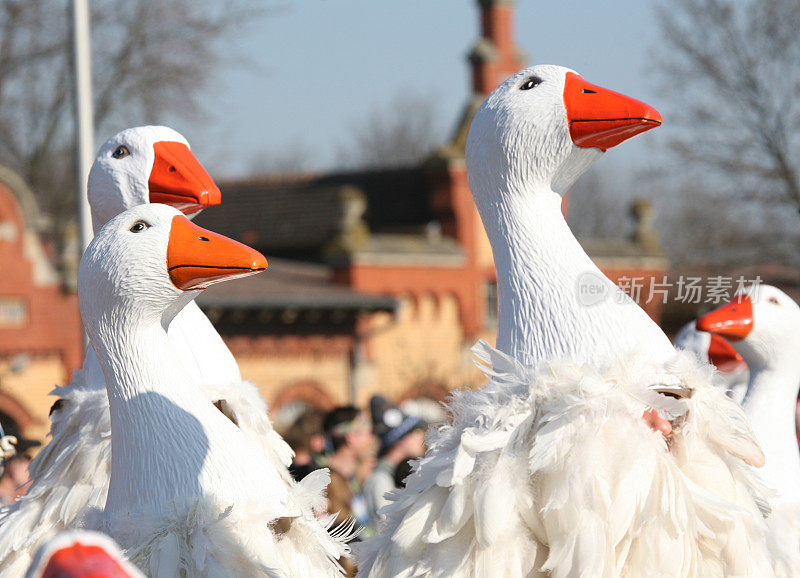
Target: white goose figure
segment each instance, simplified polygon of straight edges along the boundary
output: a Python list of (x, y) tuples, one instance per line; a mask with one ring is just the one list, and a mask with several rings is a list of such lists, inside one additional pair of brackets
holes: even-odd
[(718, 335), (696, 329), (696, 320), (685, 324), (675, 337), (673, 344), (678, 349), (692, 352), (700, 361), (714, 365), (717, 369), (717, 383), (726, 390), (728, 396), (732, 399), (741, 404), (744, 397), (749, 379), (749, 372), (747, 366), (742, 357), (728, 341)]
[[(74, 373), (71, 386), (57, 388), (54, 393), (60, 398), (51, 411), (51, 439), (32, 462), (29, 469), (32, 485), (20, 501), (0, 513), (0, 572), (21, 575), (30, 563), (31, 557), (44, 540), (67, 528), (74, 527), (90, 509), (104, 507), (109, 480), (111, 452), (109, 415), (105, 381), (93, 349), (89, 346), (83, 369)], [(151, 202), (167, 203), (192, 215), (204, 207), (220, 204), (221, 194), (214, 182), (192, 153), (185, 138), (174, 130), (159, 125), (127, 129), (109, 139), (100, 149), (90, 174), (88, 192), (95, 233), (110, 219), (129, 208)], [(303, 490), (292, 482), (287, 469), (292, 457), (291, 449), (273, 429), (265, 405), (256, 387), (242, 379), (234, 358), (214, 328), (193, 300), (178, 314), (169, 327), (169, 336), (177, 359), (201, 386), (204, 393), (252, 439), (259, 443), (287, 487)]]
[(104, 528), (122, 546), (130, 560), (150, 576), (338, 576), (338, 559), (348, 549), (326, 535), (325, 527), (314, 517), (308, 504), (299, 505), (259, 446), (222, 414), (203, 393), (179, 359), (166, 330), (177, 314), (209, 284), (266, 270), (267, 260), (254, 249), (191, 224), (178, 210), (160, 203), (135, 207), (110, 220), (96, 235), (80, 263), (78, 285), (82, 319), (104, 376), (110, 404), (112, 457), (111, 479), (104, 511)]
[[(561, 194), (603, 151), (660, 122), (656, 112), (641, 103), (588, 83), (572, 71), (556, 66), (535, 66), (510, 77), (488, 97), (474, 117), (467, 144), (467, 165), (470, 187), (493, 248), (500, 294), (499, 352), (483, 344), (475, 347), (492, 380), (480, 391), (458, 391), (451, 400), (452, 423), (429, 433), (427, 452), (388, 507), (386, 525), (359, 551), (359, 575), (372, 577), (466, 576), (551, 577), (584, 576), (771, 576), (759, 484), (744, 459), (757, 465), (763, 458), (740, 408), (710, 384), (710, 366), (700, 367), (689, 354), (679, 355), (659, 328), (598, 270), (573, 237), (561, 213)], [(649, 406), (675, 420), (668, 445), (638, 417)], [(660, 395), (652, 389), (684, 396), (680, 401)]]
[(742, 356), (750, 368), (750, 378), (742, 404), (765, 455), (765, 465), (759, 472), (768, 486), (776, 490), (779, 495), (776, 501), (772, 518), (776, 541), (788, 546), (787, 577), (800, 570), (800, 453), (797, 446), (796, 427), (796, 409), (800, 380), (800, 306), (782, 291), (770, 285), (759, 285), (737, 294), (731, 302), (701, 317), (697, 322), (697, 328), (726, 338)]

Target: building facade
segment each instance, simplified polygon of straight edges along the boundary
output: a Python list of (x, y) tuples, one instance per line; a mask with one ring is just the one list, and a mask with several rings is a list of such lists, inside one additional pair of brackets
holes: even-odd
[[(492, 253), (468, 188), (464, 150), (471, 119), (488, 92), (523, 66), (526, 59), (514, 44), (512, 0), (480, 0), (480, 35), (468, 58), (472, 71), (472, 86), (466, 90), (465, 108), (449, 142), (418, 165), (384, 170), (281, 177), (267, 176), (220, 183), (224, 203), (197, 216), (196, 223), (255, 247), (269, 256), (270, 270), (260, 275), (213, 286), (197, 299), (236, 357), (244, 377), (258, 384), (280, 427), (309, 405), (328, 409), (341, 404), (365, 405), (376, 392), (434, 419), (450, 389), (479, 386), (483, 378), (473, 364), (470, 348), (480, 338), (493, 342), (497, 317), (497, 288)], [(74, 271), (59, 276), (41, 239), (42, 221), (32, 195), (17, 176), (0, 171), (0, 423), (15, 423), (26, 436), (43, 438), (52, 401), (46, 394), (82, 364), (82, 343), (77, 298), (60, 280), (74, 278)], [(650, 219), (642, 207), (637, 233), (631, 240), (581, 239), (587, 251), (614, 281), (643, 278), (645, 286), (666, 273), (667, 265), (646, 226)], [(659, 320), (660, 302), (642, 303), (653, 318)]]
[[(266, 177), (220, 183), (224, 199), (223, 208), (204, 212), (196, 222), (256, 247), (266, 254), (314, 265), (324, 272), (318, 291), (333, 294), (349, 292), (351, 300), (374, 298), (394, 300), (393, 307), (354, 309), (348, 336), (341, 335), (334, 353), (332, 342), (325, 346), (328, 357), (322, 357), (325, 330), (319, 326), (302, 337), (292, 336), (291, 346), (308, 357), (312, 342), (317, 344), (317, 372), (305, 360), (274, 349), (251, 353), (263, 335), (244, 335), (234, 327), (216, 325), (241, 363), (244, 376), (258, 383), (274, 411), (280, 413), (285, 404), (364, 404), (376, 392), (396, 401), (434, 408), (453, 388), (477, 386), (483, 378), (472, 362), (470, 347), (481, 337), (493, 343), (497, 313), (496, 279), (491, 249), (469, 191), (463, 153), (471, 120), (485, 97), (503, 80), (524, 66), (525, 57), (514, 44), (512, 0), (478, 0), (481, 12), (480, 35), (468, 58), (472, 71), (472, 89), (450, 142), (417, 166), (375, 171), (296, 176), (289, 178)], [(658, 321), (661, 303), (647, 298), (650, 283), (666, 274), (667, 263), (647, 227), (650, 218), (645, 206), (639, 208), (636, 234), (631, 240), (583, 239), (583, 245), (612, 280), (641, 279), (638, 289), (642, 306)], [(312, 305), (295, 291), (254, 296), (247, 314), (239, 313), (241, 319), (257, 317), (271, 307), (270, 319), (295, 311), (323, 320), (326, 311), (301, 308)], [(225, 316), (237, 315), (232, 302), (224, 311)], [(268, 339), (276, 343), (289, 338), (278, 333)], [(279, 283), (281, 270), (265, 272)], [(219, 285), (220, 296), (231, 287)], [(298, 370), (302, 377), (286, 375)]]
[(72, 370), (81, 365), (83, 346), (77, 296), (63, 287), (62, 277), (52, 264), (52, 255), (48, 254), (39, 234), (44, 224), (33, 194), (15, 173), (0, 167), (0, 423), (8, 431), (42, 440), (49, 428), (48, 411), (54, 400), (47, 395), (57, 384), (66, 384)]

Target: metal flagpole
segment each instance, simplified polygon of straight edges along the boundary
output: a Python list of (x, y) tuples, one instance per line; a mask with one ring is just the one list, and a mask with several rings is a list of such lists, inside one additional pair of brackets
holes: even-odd
[(89, 0), (72, 0), (73, 18), (72, 35), (73, 39), (74, 95), (76, 122), (76, 190), (81, 247), (81, 251), (85, 250), (92, 238), (91, 215), (86, 192), (88, 174), (92, 164), (95, 152), (94, 145), (94, 127), (92, 93), (90, 36)]
[[(76, 152), (75, 162), (76, 174), (76, 200), (81, 254), (85, 251), (93, 236), (90, 209), (87, 196), (87, 178), (93, 161), (94, 149), (94, 127), (91, 64), (89, 0), (72, 0), (72, 34), (74, 85)], [(84, 353), (89, 346), (87, 334), (83, 332)]]

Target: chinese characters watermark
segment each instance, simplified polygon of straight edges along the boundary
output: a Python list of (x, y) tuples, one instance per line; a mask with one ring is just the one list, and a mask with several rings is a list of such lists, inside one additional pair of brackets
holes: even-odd
[(577, 282), (577, 297), (580, 304), (589, 307), (605, 301), (610, 298), (617, 304), (625, 303), (630, 299), (642, 305), (657, 302), (666, 304), (671, 297), (675, 301), (688, 304), (708, 304), (717, 305), (727, 303), (737, 294), (744, 294), (754, 299), (762, 281), (759, 275), (750, 280), (742, 276), (735, 277), (713, 276), (705, 278), (698, 276), (681, 276), (669, 281), (665, 275), (660, 278), (651, 276), (621, 276), (617, 278), (616, 287), (621, 291), (615, 291), (613, 282), (604, 276), (592, 271), (587, 271), (580, 275)]

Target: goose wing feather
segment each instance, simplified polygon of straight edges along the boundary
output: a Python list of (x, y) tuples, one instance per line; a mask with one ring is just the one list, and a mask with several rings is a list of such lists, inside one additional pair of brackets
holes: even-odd
[[(127, 545), (125, 556), (148, 576), (170, 578), (177, 576), (260, 576), (272, 578), (295, 576), (339, 577), (342, 573), (337, 559), (348, 552), (347, 547), (326, 532), (334, 518), (319, 520), (312, 515), (288, 519), (278, 518), (278, 509), (265, 502), (239, 503), (227, 506), (208, 497), (186, 506), (176, 507), (176, 513), (138, 511), (135, 517), (119, 527), (114, 533), (123, 546)], [(318, 476), (323, 479), (329, 475), (325, 471)], [(320, 533), (328, 537), (321, 540)]]
[[(89, 353), (83, 369), (75, 371), (70, 386), (57, 387), (50, 393), (58, 398), (51, 415), (50, 441), (37, 455), (29, 467), (31, 484), (27, 494), (14, 504), (0, 510), (0, 575), (22, 575), (30, 564), (34, 553), (48, 540), (63, 530), (81, 527), (99, 530), (102, 518), (96, 514), (104, 508), (108, 489), (111, 465), (110, 418), (105, 382), (94, 355)], [(290, 489), (290, 499), (304, 514), (293, 521), (290, 531), (277, 546), (296, 567), (313, 569), (312, 575), (324, 575), (323, 571), (338, 573), (338, 558), (350, 552), (346, 542), (353, 537), (352, 526), (342, 528), (331, 536), (326, 530), (326, 524), (318, 521), (313, 514), (325, 505), (325, 490), (329, 481), (326, 471), (315, 472), (298, 484), (291, 479), (287, 469), (293, 455), (291, 449), (273, 429), (266, 406), (254, 385), (242, 380), (239, 385), (202, 386), (203, 393), (212, 401), (220, 401), (220, 409), (238, 425), (243, 432), (257, 442)], [(151, 547), (165, 568), (173, 568), (177, 558), (167, 534)], [(320, 550), (325, 554), (307, 557), (308, 552)], [(154, 567), (156, 574), (162, 571)]]
[[(742, 456), (757, 457), (760, 450), (735, 404), (711, 386), (711, 373), (688, 357), (681, 357), (666, 371), (694, 394), (688, 399), (676, 400), (653, 393), (651, 377), (665, 369), (651, 367), (645, 360), (625, 356), (603, 368), (554, 363), (533, 372), (482, 342), (474, 350), (490, 381), (481, 391), (457, 391), (448, 403), (453, 423), (428, 431), (428, 454), (416, 462), (405, 489), (393, 493), (379, 534), (358, 547), (360, 575), (365, 577), (468, 576), (597, 577), (658, 575), (680, 577), (773, 575), (766, 543), (765, 492)], [(649, 429), (639, 417), (650, 406), (679, 423), (668, 447), (663, 437)], [(689, 466), (688, 455), (705, 465), (695, 469)], [(712, 421), (720, 427), (705, 430)]]
[(110, 475), (111, 455), (109, 409), (104, 383), (87, 383), (83, 371), (75, 371), (71, 386), (57, 387), (52, 393), (59, 398), (51, 412), (50, 441), (36, 456), (29, 466), (29, 476), (32, 481), (27, 493), (16, 502), (0, 511), (0, 575), (22, 575), (31, 562), (32, 556), (44, 542), (63, 530), (78, 527), (90, 511), (104, 508)]

